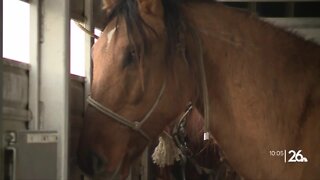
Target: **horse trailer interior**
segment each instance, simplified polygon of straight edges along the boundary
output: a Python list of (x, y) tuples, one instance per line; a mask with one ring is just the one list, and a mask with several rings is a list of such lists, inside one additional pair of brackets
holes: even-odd
[[(85, 52), (81, 52), (85, 58), (85, 77), (70, 74), (70, 20), (72, 19), (82, 24), (92, 33), (95, 28), (103, 29), (104, 23), (104, 14), (100, 0), (9, 0), (13, 1), (23, 1), (30, 5), (30, 63), (23, 63), (3, 56), (3, 32), (0, 36), (1, 47), (0, 52), (1, 57), (0, 70), (1, 74), (0, 83), (0, 91), (2, 95), (0, 99), (0, 140), (0, 180), (81, 180), (88, 179), (77, 166), (77, 149), (80, 132), (83, 126), (86, 103), (86, 98), (90, 93), (91, 67), (91, 47), (94, 42), (94, 38), (87, 34), (85, 38)], [(297, 33), (307, 39), (312, 39), (320, 45), (320, 1), (314, 0), (217, 0), (229, 6), (242, 9), (256, 14), (264, 20)], [(148, 147), (143, 154), (141, 160), (132, 167), (128, 180), (144, 180), (153, 179), (150, 156), (152, 152)], [(4, 0), (0, 0), (0, 7), (1, 16), (0, 25), (3, 31), (3, 4)]]

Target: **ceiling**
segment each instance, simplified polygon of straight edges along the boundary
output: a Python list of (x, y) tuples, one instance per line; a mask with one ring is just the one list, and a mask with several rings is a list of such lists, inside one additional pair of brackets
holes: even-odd
[[(79, 21), (84, 22), (85, 19), (84, 14), (85, 0), (71, 0), (70, 4), (71, 10), (71, 18)], [(94, 26), (100, 29), (104, 28), (103, 27), (103, 20), (105, 15), (103, 10), (101, 8), (101, 0), (93, 0), (93, 20)]]
[[(217, 0), (224, 3), (225, 5), (250, 11), (256, 14), (261, 17), (275, 17), (279, 18), (296, 17), (320, 17), (320, 0)], [(85, 1), (91, 1), (89, 0), (71, 0), (71, 18), (79, 21), (84, 22), (85, 19), (84, 14)], [(105, 13), (101, 8), (101, 0), (93, 0), (93, 22), (94, 26), (100, 29), (104, 28), (103, 25)]]

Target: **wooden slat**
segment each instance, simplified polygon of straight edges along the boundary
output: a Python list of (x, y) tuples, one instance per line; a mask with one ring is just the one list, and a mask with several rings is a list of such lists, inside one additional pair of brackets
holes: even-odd
[(22, 111), (27, 110), (28, 104), (28, 70), (27, 65), (23, 63), (19, 62), (11, 61), (7, 60), (3, 60), (4, 68), (2, 72), (3, 74), (2, 79), (3, 77), (3, 105), (8, 108), (15, 109), (19, 110), (17, 111)]
[(8, 121), (19, 121), (25, 123), (29, 122), (31, 120), (32, 116), (31, 112), (25, 109), (19, 109), (5, 106), (2, 110), (3, 116), (3, 120)]

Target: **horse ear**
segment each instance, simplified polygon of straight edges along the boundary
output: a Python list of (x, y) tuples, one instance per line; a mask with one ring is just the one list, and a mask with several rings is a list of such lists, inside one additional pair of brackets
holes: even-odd
[(145, 14), (159, 17), (163, 17), (163, 11), (162, 0), (138, 0), (138, 4), (140, 12), (145, 13)]
[(107, 12), (114, 7), (116, 3), (118, 0), (102, 0), (102, 9), (107, 11)]

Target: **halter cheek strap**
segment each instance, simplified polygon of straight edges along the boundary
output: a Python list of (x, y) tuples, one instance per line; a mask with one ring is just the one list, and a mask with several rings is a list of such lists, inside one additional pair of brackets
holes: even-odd
[(148, 112), (145, 114), (144, 118), (140, 121), (130, 121), (126, 118), (114, 112), (110, 109), (101, 104), (95, 100), (90, 96), (87, 99), (88, 104), (89, 104), (97, 110), (119, 123), (131, 129), (140, 133), (146, 140), (151, 141), (151, 139), (147, 133), (142, 129), (141, 128), (142, 126), (150, 116), (157, 106), (162, 97), (163, 94), (166, 86), (166, 81), (164, 81), (162, 85), (161, 89), (157, 98), (155, 102)]

